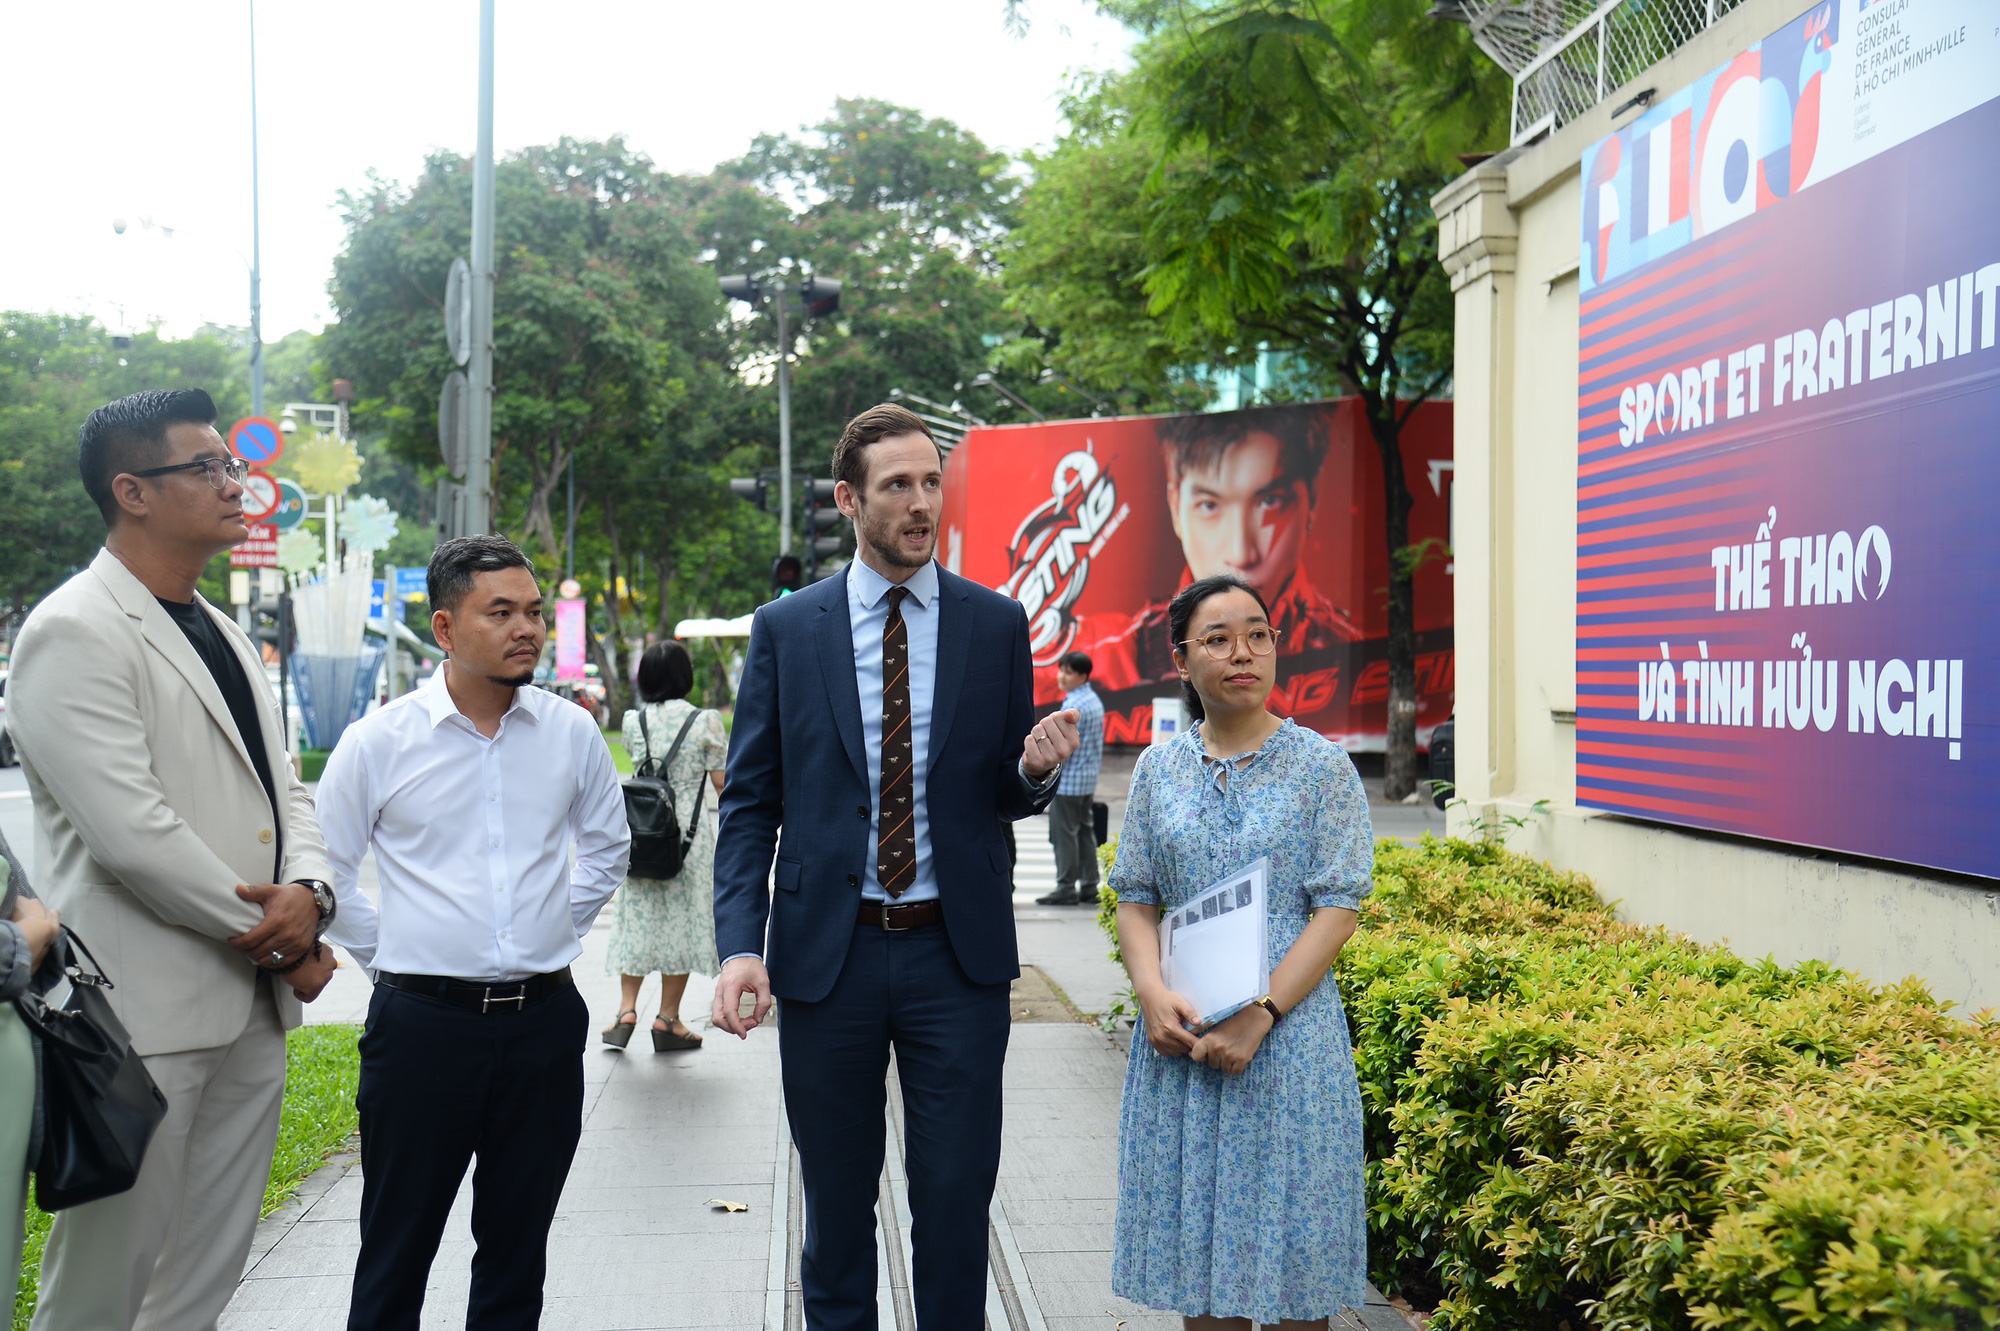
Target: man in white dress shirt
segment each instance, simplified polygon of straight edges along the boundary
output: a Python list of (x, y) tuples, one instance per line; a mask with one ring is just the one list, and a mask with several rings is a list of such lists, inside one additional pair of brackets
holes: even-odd
[[(435, 636), (450, 657), (427, 684), (350, 727), (328, 762), (317, 797), (341, 908), (327, 939), (345, 948), (376, 980), (361, 1046), (362, 1236), (348, 1317), (351, 1331), (415, 1331), (445, 1219), (475, 1154), (469, 1331), (534, 1328), (540, 1319), (548, 1231), (580, 1135), (587, 1011), (568, 971), (592, 922), (625, 876), (630, 837), (619, 782), (603, 737), (585, 711), (531, 684), (546, 638), (541, 593), (526, 555), (503, 537), (482, 535), (446, 541), (434, 554), (427, 573)], [(381, 886), (379, 911), (357, 888), (357, 865), (372, 848)]]

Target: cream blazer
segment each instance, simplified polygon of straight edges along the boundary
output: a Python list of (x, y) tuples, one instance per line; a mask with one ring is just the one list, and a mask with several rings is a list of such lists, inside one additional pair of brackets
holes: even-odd
[[(275, 841), (282, 831), (283, 865), (277, 881), (333, 879), (310, 797), (287, 760), (278, 707), (255, 647), (235, 623), (200, 600), (235, 649), (261, 707), (263, 738), (277, 792), (277, 821), (220, 690), (196, 650), (147, 588), (107, 549), (36, 606), (17, 637), (8, 686), (8, 718), (35, 806), (39, 890), (86, 942), (116, 986), (107, 995), (141, 1055), (160, 1054), (228, 1045), (244, 1031), (251, 1013), (258, 973), (227, 941), (259, 923), (263, 910), (235, 895), (237, 885), (271, 881)], [(284, 1027), (298, 1025), (302, 1011), (288, 984), (273, 983)]]

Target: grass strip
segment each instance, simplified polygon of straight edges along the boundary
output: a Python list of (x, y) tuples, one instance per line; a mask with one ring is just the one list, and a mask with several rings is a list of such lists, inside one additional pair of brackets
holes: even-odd
[[(360, 1026), (329, 1024), (296, 1028), (287, 1036), (287, 1078), (275, 1153), (260, 1214), (266, 1217), (294, 1195), (303, 1180), (352, 1136), (356, 1125), (355, 1095), (358, 1083)], [(26, 1331), (37, 1302), (39, 1265), (52, 1218), (33, 1204), (31, 1187), (25, 1210), (26, 1237), (12, 1319), (12, 1331)]]

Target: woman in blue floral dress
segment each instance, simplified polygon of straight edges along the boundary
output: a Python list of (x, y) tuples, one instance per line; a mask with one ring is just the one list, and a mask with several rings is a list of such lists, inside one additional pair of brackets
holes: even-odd
[[(1341, 747), (1266, 710), (1275, 675), (1276, 635), (1259, 594), (1234, 576), (1195, 581), (1175, 598), (1168, 612), (1187, 710), (1197, 724), (1143, 754), (1136, 768), (1110, 885), (1117, 891), (1120, 945), (1141, 1007), (1121, 1108), (1120, 1181), (1113, 1269), (1114, 1290), (1134, 1302), (1182, 1313), (1188, 1329), (1315, 1326), (1364, 1302), (1366, 1248), (1361, 1105), (1345, 1017), (1330, 966), (1356, 926), (1360, 899), (1371, 890), (1372, 842), (1365, 793)], [(1159, 918), (1260, 857), (1270, 857), (1269, 995), (1202, 1032), (1189, 1030), (1201, 1014), (1162, 983), (1157, 929)]]

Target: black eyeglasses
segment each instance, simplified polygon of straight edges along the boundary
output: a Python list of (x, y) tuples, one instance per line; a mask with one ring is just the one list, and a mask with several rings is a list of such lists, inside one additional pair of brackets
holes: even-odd
[(226, 459), (211, 456), (191, 462), (176, 464), (129, 473), (138, 478), (150, 478), (176, 472), (199, 469), (205, 472), (206, 478), (212, 488), (220, 492), (227, 483), (243, 484), (251, 465), (246, 460), (233, 457)]

